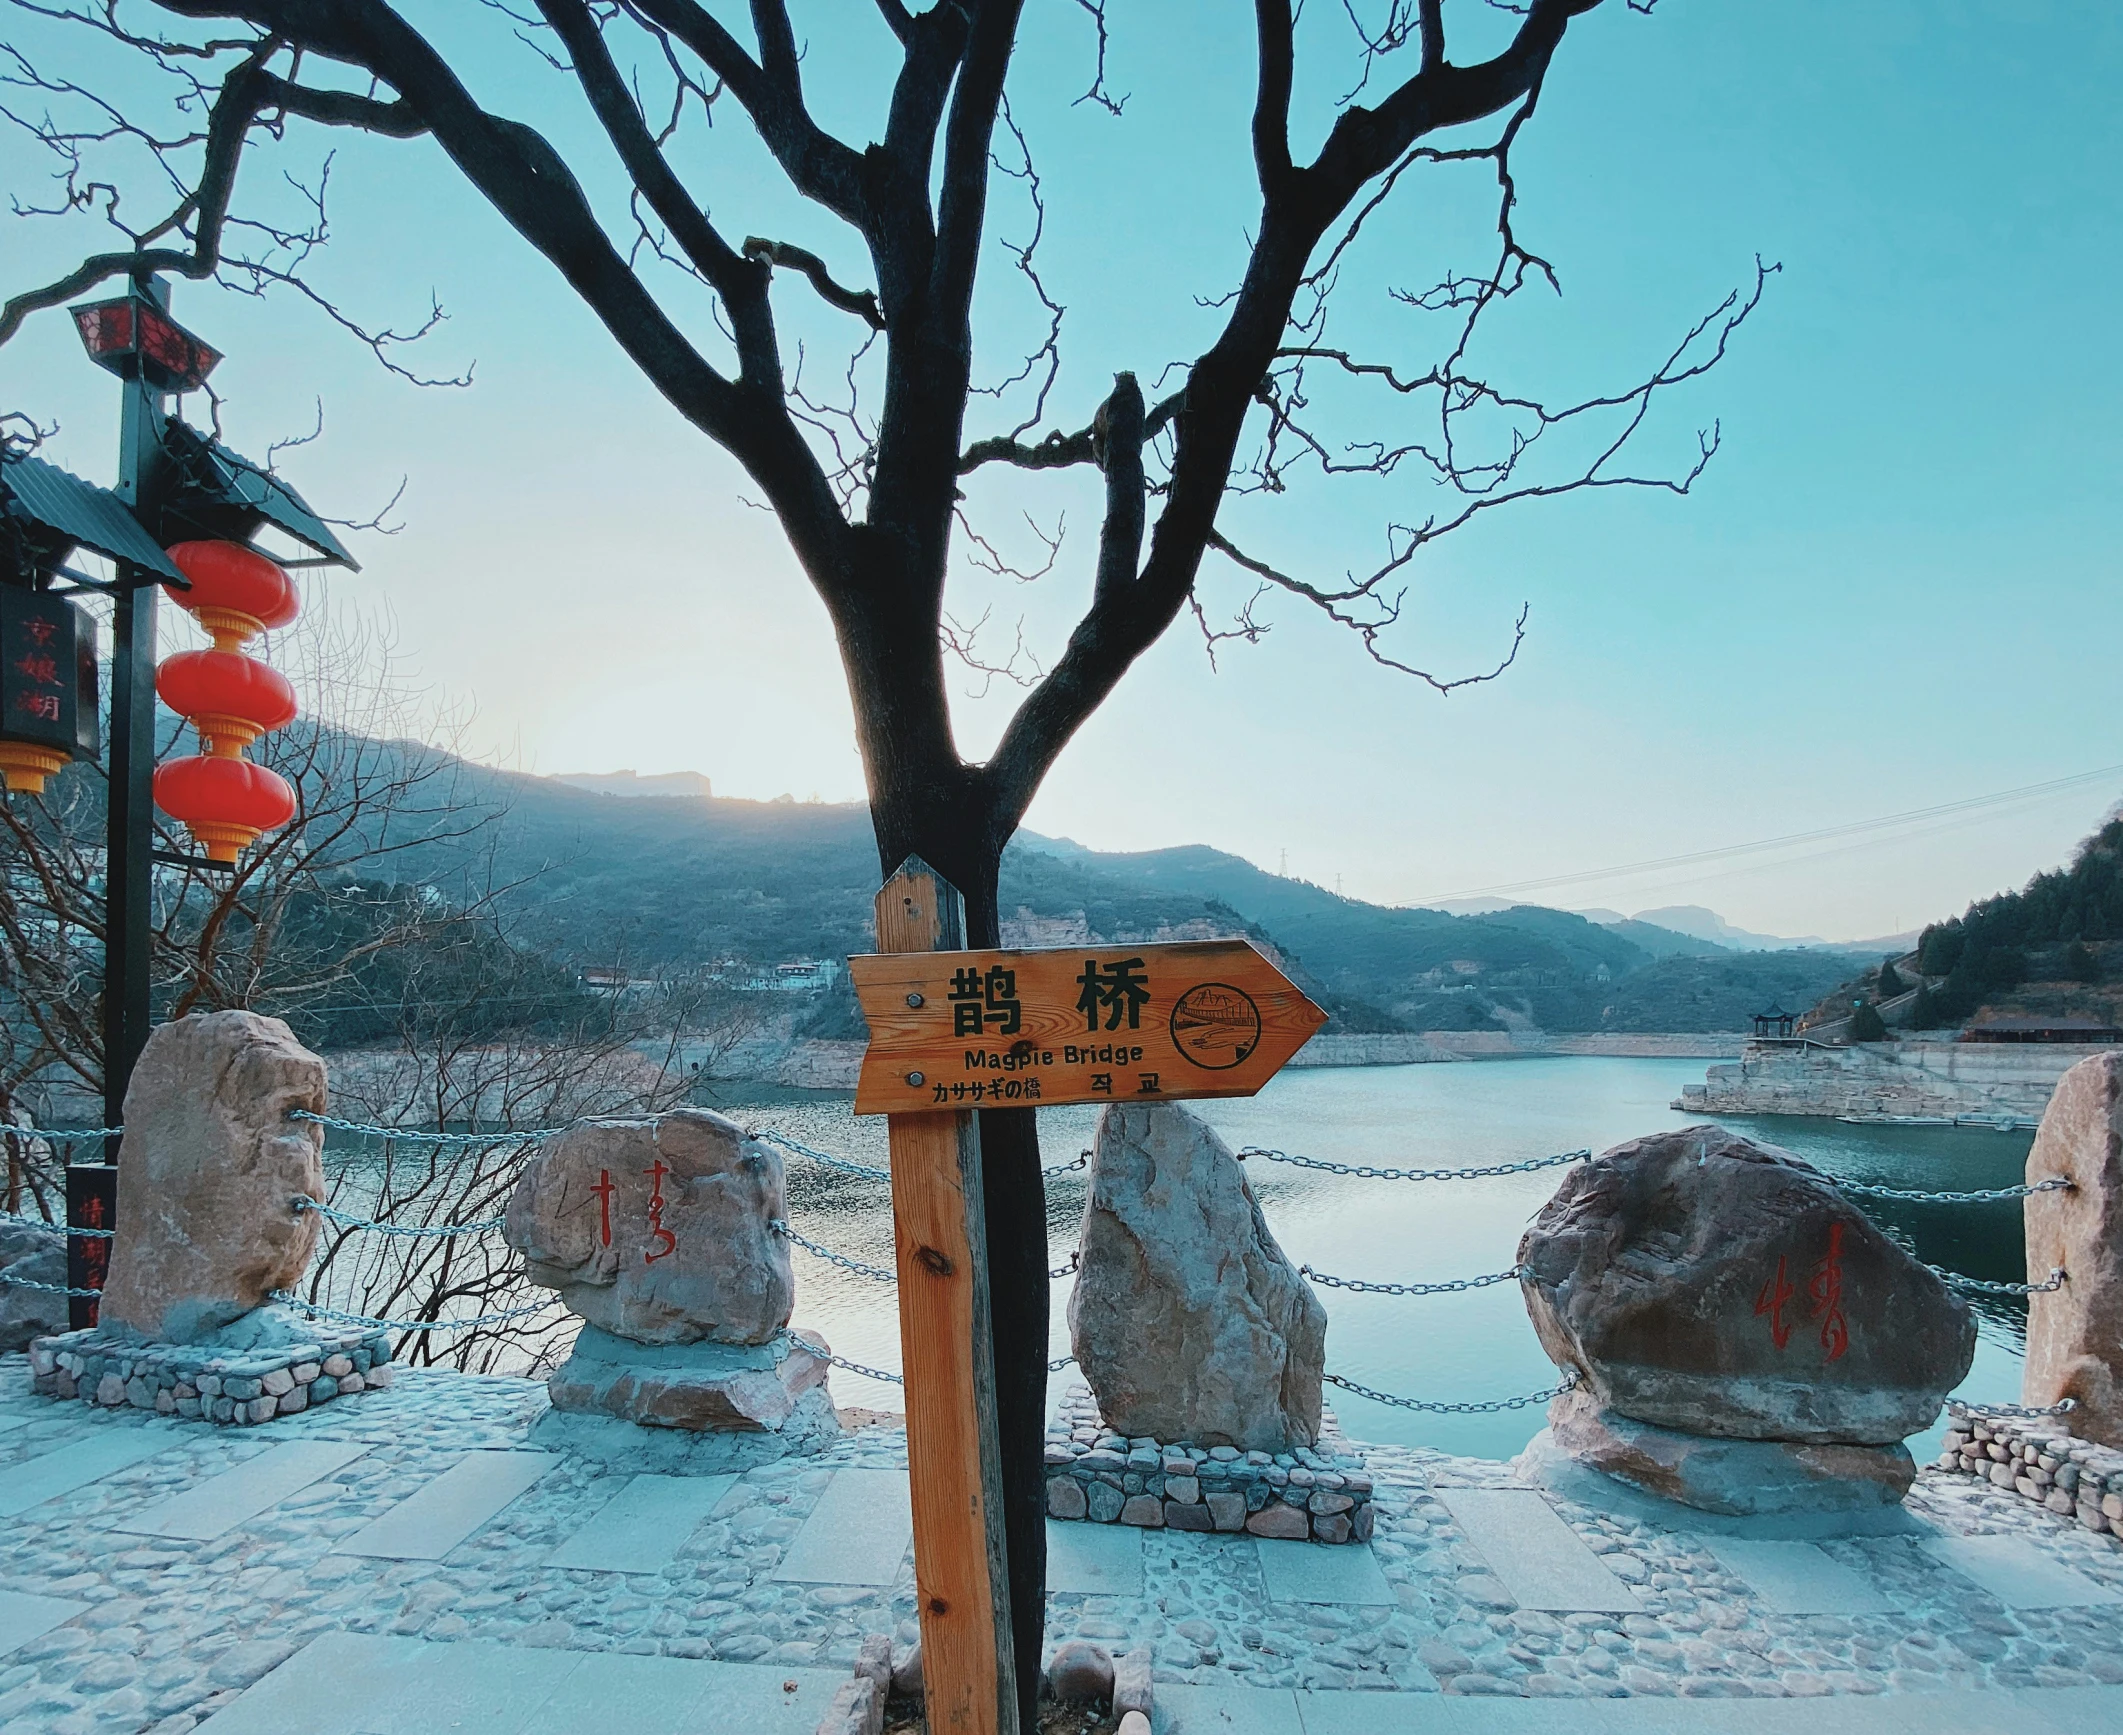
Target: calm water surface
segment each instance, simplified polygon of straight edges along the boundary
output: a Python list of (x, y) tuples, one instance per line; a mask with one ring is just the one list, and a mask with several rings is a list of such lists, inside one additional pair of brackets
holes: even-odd
[[(1268, 1146), (1336, 1162), (1401, 1167), (1484, 1166), (1581, 1148), (1597, 1151), (1632, 1137), (1690, 1123), (1668, 1106), (1684, 1084), (1701, 1081), (1704, 1061), (1568, 1058), (1284, 1072), (1257, 1099), (1192, 1104), (1231, 1144)], [(1272, 1229), (1289, 1257), (1325, 1273), (1379, 1282), (1425, 1282), (1497, 1272), (1513, 1264), (1519, 1234), (1558, 1185), (1560, 1170), (1460, 1183), (1408, 1183), (1333, 1176), (1253, 1159), (1247, 1167)], [(1463, 1294), (1418, 1298), (1369, 1296), (1326, 1288), (1328, 1369), (1381, 1391), (1430, 1400), (1465, 1401), (1511, 1397), (1553, 1386), (1556, 1372), (1538, 1347), (1514, 1282)], [(1954, 1129), (1864, 1127), (1782, 1117), (1725, 1123), (1842, 1176), (1902, 1187), (1965, 1190), (2018, 1182), (2032, 1136)], [(2024, 1278), (2019, 1205), (1891, 1206), (1867, 1206), (1926, 1260), (1976, 1277)], [(900, 1364), (892, 1291), (798, 1251), (798, 1324), (817, 1327), (840, 1355), (891, 1370)], [(1473, 1417), (1414, 1414), (1330, 1388), (1328, 1396), (1351, 1437), (1495, 1457), (1514, 1455), (1543, 1426), (1543, 1405)], [(857, 1259), (892, 1264), (888, 1190), (790, 1157), (790, 1216), (799, 1232)], [(886, 1160), (883, 1122), (853, 1117), (846, 1099), (813, 1099), (737, 1109), (736, 1117), (878, 1165)], [(2025, 1304), (1984, 1299), (1977, 1360), (1962, 1393), (1986, 1402), (2017, 1398)], [(1061, 1265), (1074, 1247), (1085, 1194), (1082, 1170), (1049, 1182), (1051, 1263)], [(1047, 1163), (1069, 1160), (1089, 1143), (1099, 1111), (1089, 1107), (1038, 1111)], [(836, 1370), (832, 1380), (839, 1403), (902, 1408), (896, 1388)], [(1053, 1282), (1053, 1356), (1069, 1352), (1064, 1310), (1070, 1279)]]

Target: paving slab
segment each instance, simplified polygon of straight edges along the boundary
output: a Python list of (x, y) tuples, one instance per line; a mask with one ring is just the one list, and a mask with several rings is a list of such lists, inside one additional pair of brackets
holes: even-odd
[(2123, 1685), (2056, 1689), (2019, 1689), (2007, 1695), (2019, 1715), (2014, 1719), (1999, 1718), (1997, 1726), (2043, 1731), (2043, 1735), (2114, 1735), (2123, 1728)]
[[(582, 1665), (583, 1654), (562, 1649), (536, 1649), (484, 1642), (433, 1643), (416, 1640), (416, 1648), (390, 1659), (396, 1665), (373, 1676), (350, 1728), (357, 1735), (516, 1735)], [(585, 1717), (576, 1727), (581, 1732), (601, 1727), (619, 1706), (613, 1702), (596, 1718)], [(281, 1669), (301, 1668), (299, 1654)]]
[(29, 1641), (87, 1611), (92, 1606), (84, 1602), (0, 1590), (0, 1659)]
[(606, 1653), (590, 1654), (519, 1730), (518, 1735), (577, 1735), (611, 1726), (618, 1711), (626, 1735), (813, 1735), (836, 1691), (849, 1676), (846, 1670), (776, 1667)]
[(1522, 1608), (1554, 1612), (1636, 1612), (1643, 1606), (1637, 1594), (1610, 1571), (1540, 1494), (1532, 1489), (1435, 1489), (1436, 1495), (1508, 1593)]
[(2027, 1610), (2123, 1604), (2123, 1594), (2072, 1569), (2021, 1537), (2008, 1536), (1933, 1537), (1922, 1545), (1926, 1553), (1968, 1578), (2007, 1608)]
[[(1298, 1710), (1297, 1695), (1292, 1691), (1209, 1686), (1184, 1686), (1159, 1683), (1153, 1688), (1153, 1735), (1307, 1735)], [(1425, 1702), (1434, 1703), (1436, 1695), (1422, 1695)]]
[(179, 1443), (168, 1430), (110, 1427), (9, 1467), (0, 1478), (0, 1517), (14, 1517), (168, 1449)]
[(210, 1540), (280, 1504), (286, 1498), (364, 1455), (370, 1449), (365, 1445), (326, 1440), (281, 1443), (166, 1500), (153, 1503), (114, 1526), (122, 1532), (202, 1541)]
[(1266, 1591), (1270, 1601), (1363, 1606), (1394, 1606), (1397, 1600), (1368, 1544), (1327, 1545), (1298, 1541), (1257, 1539), (1255, 1544)]
[(319, 1636), (197, 1727), (197, 1735), (340, 1735), (359, 1735), (360, 1724), (413, 1668), (429, 1644), (421, 1639), (331, 1632)]
[(738, 1479), (733, 1473), (698, 1477), (642, 1473), (629, 1479), (616, 1495), (547, 1558), (550, 1567), (623, 1573), (656, 1573), (671, 1563), (699, 1525), (707, 1519)]
[(902, 1471), (845, 1469), (838, 1471), (790, 1545), (773, 1575), (776, 1580), (851, 1585), (889, 1586), (898, 1576), (912, 1539), (908, 1479)]
[[(2075, 1689), (2066, 1691), (1926, 1693), (1767, 1699), (1695, 1699), (1653, 1697), (1528, 1699), (1353, 1691), (1295, 1693), (1303, 1735), (1938, 1735), (1941, 1729), (1984, 1728), (2040, 1729), (2047, 1735), (2114, 1735), (2123, 1723), (2080, 1723), (2071, 1719), (2080, 1714), (2116, 1715), (2123, 1707), (2123, 1689)], [(2071, 1694), (2110, 1693), (2107, 1704), (2060, 1705)]]
[(1775, 1613), (1794, 1615), (1849, 1615), (1893, 1612), (1899, 1605), (1871, 1580), (1812, 1542), (1757, 1540), (1723, 1537), (1698, 1538), (1719, 1563), (1746, 1586), (1751, 1596)]
[(438, 1560), (482, 1527), (561, 1460), (554, 1454), (537, 1451), (473, 1451), (337, 1546), (334, 1553), (409, 1560)]
[(1047, 1527), (1047, 1589), (1050, 1594), (1098, 1594), (1139, 1598), (1143, 1593), (1143, 1531), (1138, 1527), (1077, 1522), (1057, 1523), (1050, 1521)]
[(443, 1643), (411, 1638), (330, 1633), (310, 1643), (198, 1728), (198, 1735), (570, 1735), (617, 1726), (630, 1735), (811, 1735), (846, 1671), (760, 1666), (631, 1655), (527, 1648), (477, 1641)]

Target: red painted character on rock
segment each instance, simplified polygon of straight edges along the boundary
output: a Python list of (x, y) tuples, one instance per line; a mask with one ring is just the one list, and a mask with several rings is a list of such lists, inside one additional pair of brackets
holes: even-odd
[(658, 1157), (651, 1169), (643, 1172), (652, 1178), (653, 1190), (649, 1205), (649, 1220), (651, 1239), (661, 1244), (653, 1251), (645, 1252), (644, 1264), (652, 1264), (676, 1251), (677, 1243), (675, 1235), (662, 1224), (661, 1216), (665, 1203), (662, 1188), (663, 1178), (672, 1171)]

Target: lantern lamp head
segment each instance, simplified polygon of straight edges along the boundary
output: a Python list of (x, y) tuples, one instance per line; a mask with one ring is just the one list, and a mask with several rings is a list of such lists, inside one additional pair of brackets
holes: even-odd
[(221, 359), (220, 353), (175, 322), (156, 302), (138, 292), (108, 301), (79, 306), (70, 310), (89, 357), (110, 372), (129, 380), (143, 377), (159, 391), (182, 393), (197, 390)]

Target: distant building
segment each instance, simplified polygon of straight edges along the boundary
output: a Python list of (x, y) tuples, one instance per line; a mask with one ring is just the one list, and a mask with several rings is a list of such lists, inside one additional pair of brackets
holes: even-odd
[(1755, 1036), (1758, 1040), (1775, 1039), (1791, 1039), (1797, 1015), (1781, 1009), (1780, 1005), (1773, 1005), (1772, 1009), (1752, 1015)]
[(690, 771), (642, 776), (629, 769), (606, 773), (555, 774), (549, 780), (594, 793), (627, 797), (649, 797), (706, 800), (712, 798), (711, 781), (706, 775)]
[(805, 959), (777, 964), (771, 976), (760, 984), (768, 989), (791, 992), (823, 991), (831, 988), (838, 979), (842, 966), (837, 959)]
[(2009, 1015), (1990, 1018), (1966, 1028), (1957, 1040), (1963, 1043), (2035, 1043), (2103, 1045), (2123, 1043), (2123, 1028), (2089, 1018), (2068, 1016)]
[(821, 992), (832, 988), (839, 980), (845, 967), (839, 959), (793, 959), (762, 971), (738, 959), (718, 959), (709, 968), (710, 979), (735, 992)]

